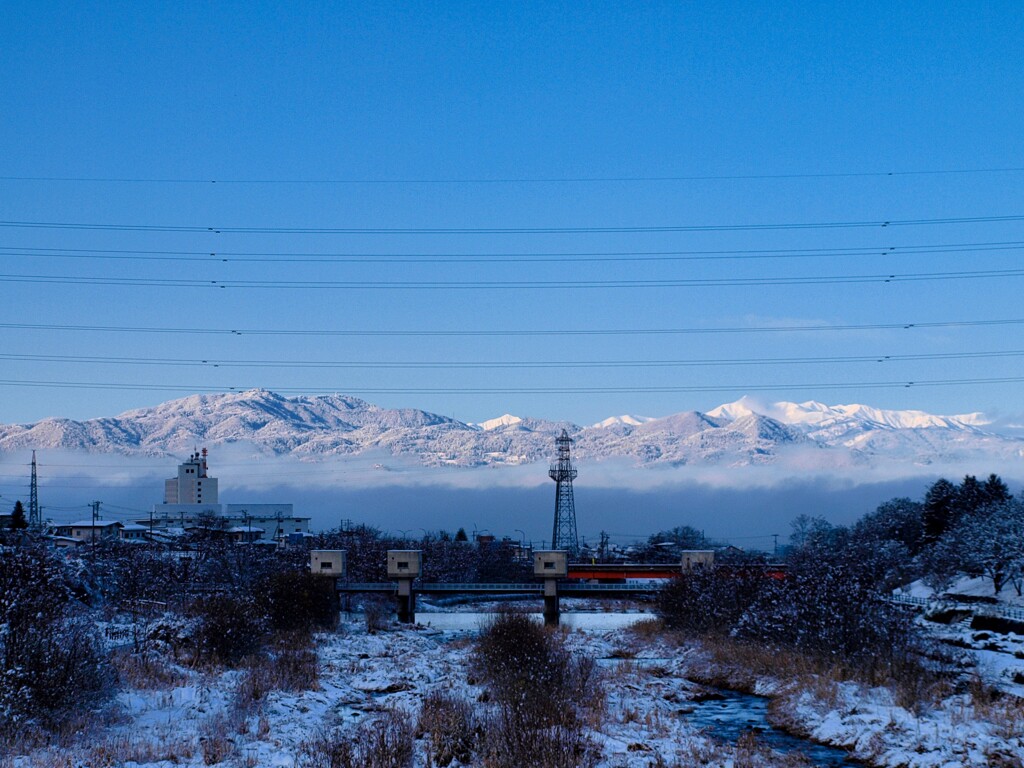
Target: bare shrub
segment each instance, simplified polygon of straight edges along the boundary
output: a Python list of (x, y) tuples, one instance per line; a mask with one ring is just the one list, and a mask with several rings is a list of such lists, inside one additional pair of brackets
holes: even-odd
[(522, 768), (527, 765), (533, 768), (592, 768), (597, 765), (601, 757), (600, 747), (578, 727), (561, 725), (539, 729), (522, 728), (515, 713), (507, 706), (501, 706), (498, 714), (487, 721), (483, 743), (483, 754), (482, 767), (487, 768)]
[(357, 768), (358, 764), (356, 759), (354, 743), (337, 733), (323, 731), (310, 739), (305, 740), (301, 743), (295, 756), (295, 762), (296, 768)]
[(412, 765), (414, 749), (414, 732), (409, 716), (400, 711), (390, 710), (371, 723), (360, 728), (356, 742), (358, 755), (364, 768), (408, 768)]
[(387, 605), (382, 600), (369, 599), (363, 605), (364, 618), (367, 631), (371, 634), (387, 629), (389, 623), (390, 615)]
[(575, 702), (590, 694), (586, 689), (587, 678), (593, 670), (592, 666), (582, 667), (565, 646), (563, 636), (540, 625), (526, 614), (503, 612), (481, 631), (474, 653), (474, 666), (478, 677), (486, 683), (495, 701), (506, 704), (514, 709), (522, 727), (540, 728), (575, 720), (576, 709)]
[(295, 762), (297, 768), (412, 768), (414, 752), (414, 734), (410, 719), (405, 713), (389, 709), (381, 717), (363, 724), (348, 738), (339, 731), (324, 732), (301, 744)]
[(420, 733), (428, 736), (430, 741), (429, 752), (432, 762), (441, 768), (448, 766), (454, 759), (463, 764), (469, 764), (478, 737), (478, 724), (471, 704), (465, 700), (448, 693), (436, 691), (429, 694), (423, 701), (417, 728)]
[(486, 683), (495, 711), (486, 723), (484, 746), (484, 765), (488, 768), (502, 768), (527, 765), (549, 768), (595, 765), (600, 756), (600, 750), (584, 733), (584, 720), (597, 727), (603, 710), (603, 691), (595, 679), (596, 667), (592, 659), (575, 658), (567, 649), (563, 634), (545, 628), (523, 613), (502, 613), (483, 629), (477, 641), (473, 661), (477, 676)]

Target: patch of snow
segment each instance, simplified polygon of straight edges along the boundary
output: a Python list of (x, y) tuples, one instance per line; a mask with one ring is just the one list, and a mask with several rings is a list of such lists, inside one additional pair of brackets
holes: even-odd
[(504, 414), (502, 416), (484, 421), (474, 425), (485, 431), (489, 431), (523, 422), (523, 418), (509, 414)]

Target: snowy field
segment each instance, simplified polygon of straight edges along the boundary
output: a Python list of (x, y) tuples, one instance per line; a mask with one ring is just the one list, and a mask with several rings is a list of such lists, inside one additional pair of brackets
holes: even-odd
[[(692, 679), (721, 681), (771, 697), (770, 718), (786, 728), (847, 749), (870, 764), (895, 767), (1022, 766), (1024, 711), (1014, 698), (982, 705), (966, 692), (911, 711), (899, 705), (891, 691), (848, 683), (757, 674), (696, 643), (682, 643), (647, 626), (636, 629), (593, 632), (565, 631), (566, 644), (574, 653), (598, 660), (600, 673), (587, 734), (601, 747), (601, 768), (633, 768), (710, 765), (726, 767), (811, 765), (795, 756), (774, 754), (751, 737), (726, 745), (699, 729), (690, 716), (709, 690)], [(176, 765), (275, 766), (331, 766), (315, 760), (311, 744), (322, 736), (353, 734), (391, 709), (406, 712), (415, 725), (423, 699), (432, 692), (446, 692), (486, 710), (485, 691), (470, 675), (473, 636), (420, 626), (369, 632), (365, 623), (346, 621), (335, 632), (316, 635), (318, 680), (309, 691), (253, 690), (253, 675), (244, 669), (218, 672), (172, 669), (165, 684), (143, 685), (123, 691), (116, 699), (116, 711), (102, 732), (62, 749), (39, 749), (29, 755), (5, 760), (3, 766), (125, 766), (153, 768)], [(429, 738), (418, 734), (413, 743), (413, 766), (431, 766)]]

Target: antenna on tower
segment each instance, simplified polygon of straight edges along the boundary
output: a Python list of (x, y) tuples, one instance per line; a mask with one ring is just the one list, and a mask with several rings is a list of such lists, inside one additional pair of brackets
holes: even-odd
[(32, 452), (30, 490), (29, 501), (29, 527), (33, 530), (38, 530), (42, 528), (42, 523), (38, 498), (37, 464), (36, 459), (36, 453), (34, 449)]
[(556, 482), (556, 499), (552, 539), (552, 549), (568, 551), (573, 558), (578, 554), (579, 548), (572, 481), (579, 475), (571, 460), (571, 445), (573, 441), (564, 428), (561, 434), (556, 440), (558, 461), (550, 466), (549, 477)]

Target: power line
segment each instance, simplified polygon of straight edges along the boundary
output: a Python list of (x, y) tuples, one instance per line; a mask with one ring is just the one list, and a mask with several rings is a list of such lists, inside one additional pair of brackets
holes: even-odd
[(785, 324), (766, 326), (724, 326), (710, 327), (626, 329), (550, 329), (528, 330), (517, 329), (483, 330), (406, 329), (392, 330), (324, 329), (275, 329), (239, 328), (235, 329), (199, 327), (195, 328), (141, 326), (115, 326), (72, 324), (1, 323), (0, 328), (10, 329), (51, 331), (191, 335), (342, 337), (527, 337), (550, 336), (618, 336), (820, 332), (847, 332), (871, 330), (898, 330), (952, 328), (968, 328), (1024, 324), (1024, 318), (1005, 319), (857, 324), (827, 324), (805, 325)]
[(15, 283), (156, 287), (161, 288), (279, 289), (390, 290), (539, 290), (562, 289), (622, 289), (785, 286), (795, 285), (866, 284), (1003, 278), (1024, 276), (1024, 269), (1003, 269), (948, 272), (889, 274), (736, 278), (621, 280), (546, 281), (360, 281), (214, 280), (84, 276), (20, 275), (0, 274), (0, 282)]
[(1005, 358), (1024, 356), (1024, 350), (995, 350), (987, 351), (937, 353), (761, 358), (650, 359), (630, 360), (540, 361), (324, 361), (298, 360), (237, 360), (51, 355), (0, 353), (0, 359), (24, 362), (50, 362), (129, 365), (154, 365), (182, 367), (237, 368), (253, 367), (264, 368), (383, 369), (477, 369), (586, 368), (679, 367), (702, 366), (874, 363), (940, 360)]
[(848, 229), (1020, 222), (1024, 220), (1024, 215), (1012, 214), (972, 217), (954, 217), (785, 223), (684, 225), (538, 227), (280, 227), (183, 225), (24, 221), (0, 221), (0, 228), (137, 232), (158, 232), (232, 234), (297, 234), (412, 235), (507, 234), (517, 235), (536, 234), (601, 234), (764, 231)]
[[(512, 394), (606, 394), (730, 392), (798, 391), (832, 389), (879, 388), (917, 388), (939, 386), (999, 384), (1024, 382), (1024, 376), (1010, 377), (850, 382), (809, 384), (805, 383), (783, 384), (754, 384), (746, 383), (726, 385), (688, 386), (611, 386), (589, 387), (518, 387), (474, 388), (354, 387), (353, 391), (370, 394), (467, 395)], [(285, 387), (221, 386), (156, 384), (126, 384), (119, 382), (77, 382), (46, 380), (26, 380), (2, 379), (0, 386), (155, 391), (211, 392), (228, 393), (267, 389), (282, 394), (308, 394), (308, 389)], [(345, 387), (329, 387), (330, 392), (342, 391)]]
[(435, 254), (419, 253), (350, 253), (178, 251), (156, 250), (55, 248), (49, 247), (0, 246), (7, 255), (29, 258), (56, 259), (192, 262), (210, 264), (253, 263), (275, 263), (298, 264), (306, 263), (371, 264), (411, 263), (434, 264), (563, 263), (681, 261), (712, 261), (829, 258), (875, 256), (900, 256), (951, 253), (1004, 252), (1024, 249), (1024, 241), (804, 249), (747, 249), (585, 252), (542, 252)]
[(382, 178), (362, 177), (340, 178), (229, 178), (117, 177), (10, 175), (0, 176), (0, 181), (83, 183), (103, 183), (192, 185), (196, 184), (309, 185), (408, 185), (513, 184), (606, 183), (650, 183), (654, 182), (779, 180), (904, 177), (952, 175), (1009, 174), (1024, 172), (1022, 167), (990, 167), (986, 168), (898, 170), (880, 171), (806, 172), (767, 174), (636, 175), (600, 176), (521, 177), (472, 177)]

